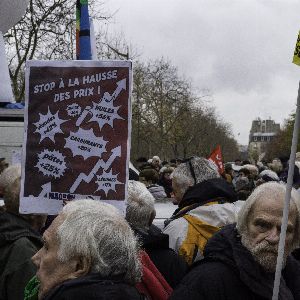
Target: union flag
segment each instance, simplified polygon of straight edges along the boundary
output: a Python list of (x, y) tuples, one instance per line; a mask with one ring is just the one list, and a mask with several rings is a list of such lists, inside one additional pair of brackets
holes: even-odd
[(217, 145), (217, 146), (210, 155), (208, 159), (215, 163), (218, 168), (219, 173), (222, 174), (224, 173), (224, 167), (223, 162), (221, 149), (220, 145)]

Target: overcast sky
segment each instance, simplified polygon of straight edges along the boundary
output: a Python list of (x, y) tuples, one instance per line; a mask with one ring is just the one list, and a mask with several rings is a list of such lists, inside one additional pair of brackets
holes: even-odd
[(300, 1), (284, 0), (279, 1), (259, 0), (119, 0), (107, 0), (106, 7), (111, 11), (117, 10), (114, 24), (109, 25), (112, 30), (123, 33), (127, 41), (135, 46), (141, 54), (140, 60), (153, 59), (163, 57), (170, 59), (173, 65), (177, 66), (180, 73), (191, 79), (197, 89), (209, 88), (213, 96), (210, 100), (211, 105), (215, 106), (220, 117), (231, 124), (233, 134), (240, 144), (248, 144), (248, 137), (252, 120), (258, 117), (265, 119), (270, 117), (281, 124), (295, 108), (300, 74), (300, 67), (291, 63), (300, 25)]

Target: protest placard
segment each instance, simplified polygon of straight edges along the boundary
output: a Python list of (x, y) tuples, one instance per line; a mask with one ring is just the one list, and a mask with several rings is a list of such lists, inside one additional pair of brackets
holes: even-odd
[(57, 61), (53, 62), (41, 61), (28, 61), (26, 71), (26, 101), (24, 125), (25, 129), (22, 159), (22, 169), (20, 211), (24, 213), (41, 213), (56, 214), (62, 207), (64, 201), (86, 198), (105, 201), (116, 206), (124, 212), (127, 193), (127, 188), (131, 119), (131, 109), (130, 98), (132, 70), (131, 61)]

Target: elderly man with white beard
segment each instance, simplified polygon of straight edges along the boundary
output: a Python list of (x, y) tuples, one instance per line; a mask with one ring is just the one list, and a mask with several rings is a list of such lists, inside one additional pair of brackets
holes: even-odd
[[(276, 182), (270, 182), (257, 187), (247, 200), (239, 212), (236, 224), (226, 226), (209, 240), (204, 252), (204, 260), (196, 263), (192, 269), (185, 277), (178, 288), (174, 292), (170, 299), (206, 299), (223, 300), (228, 299), (243, 300), (254, 299), (259, 300), (272, 299), (272, 295), (276, 266), (284, 203), (286, 186)], [(299, 247), (300, 235), (300, 198), (296, 191), (292, 190), (285, 246), (284, 260), (279, 293), (279, 299), (284, 300), (300, 299), (300, 264), (290, 254), (295, 248)]]

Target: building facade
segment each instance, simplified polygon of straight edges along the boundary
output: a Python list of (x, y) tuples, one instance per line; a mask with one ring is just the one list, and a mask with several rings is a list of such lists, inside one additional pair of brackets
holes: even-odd
[(280, 129), (280, 124), (276, 123), (273, 119), (263, 120), (259, 118), (252, 122), (251, 131), (250, 129), (249, 139), (248, 154), (250, 159), (255, 162), (261, 160), (264, 156), (266, 149), (267, 144), (272, 141)]

